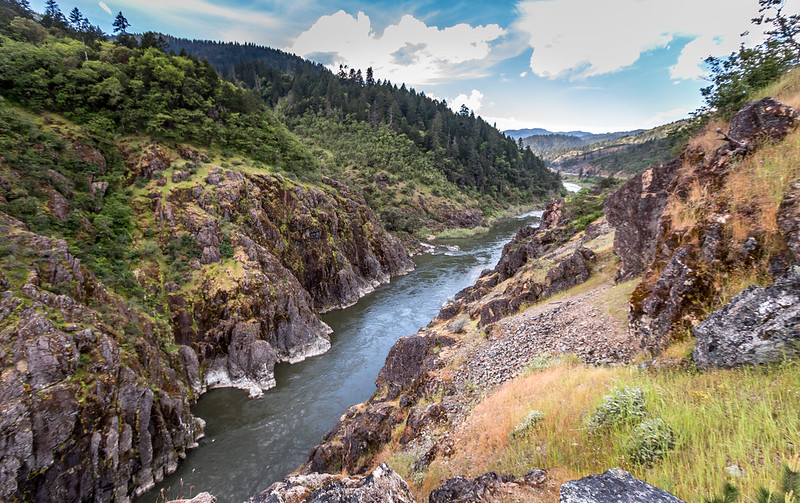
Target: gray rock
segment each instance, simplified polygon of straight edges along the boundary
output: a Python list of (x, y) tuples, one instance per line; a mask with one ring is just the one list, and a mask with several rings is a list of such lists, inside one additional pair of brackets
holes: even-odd
[(635, 478), (628, 472), (617, 467), (599, 475), (592, 475), (576, 480), (567, 482), (561, 486), (559, 503), (683, 503), (681, 500), (668, 492), (653, 486)]
[[(261, 493), (250, 498), (246, 503), (282, 503), (288, 501), (302, 501), (306, 503), (379, 503), (383, 502), (402, 503), (411, 503), (415, 501), (405, 481), (386, 463), (381, 463), (373, 472), (364, 477), (345, 478), (337, 480), (336, 476), (321, 474), (314, 474), (288, 478), (281, 482), (274, 484), (268, 489)], [(309, 492), (308, 496), (302, 497)]]
[(797, 353), (797, 342), (800, 338), (800, 276), (794, 272), (789, 272), (770, 287), (749, 287), (732, 299), (729, 303), (713, 313), (693, 330), (696, 340), (696, 344), (693, 354), (695, 363), (699, 368), (744, 366), (769, 363)]

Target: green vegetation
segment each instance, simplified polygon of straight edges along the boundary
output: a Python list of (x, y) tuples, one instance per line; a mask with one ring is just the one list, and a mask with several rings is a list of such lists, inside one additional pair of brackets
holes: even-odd
[[(359, 169), (372, 167), (390, 172), (394, 156), (377, 157), (371, 153), (357, 154), (375, 147), (374, 141), (360, 142), (369, 135), (364, 128), (376, 129), (378, 137), (386, 138), (387, 131), (409, 142), (412, 168), (417, 177), (427, 178), (426, 187), (441, 190), (441, 177), (480, 202), (482, 209), (490, 211), (509, 204), (530, 203), (560, 189), (559, 177), (546, 169), (543, 162), (528, 149), (520, 150), (515, 142), (463, 107), (459, 112), (453, 112), (446, 103), (433, 100), (411, 89), (374, 79), (371, 70), (342, 69), (335, 75), (320, 65), (289, 56), (274, 49), (199, 41), (168, 39), (172, 49), (190, 52), (200, 58), (207, 58), (225, 78), (252, 89), (284, 116), (298, 134), (306, 136), (320, 148), (336, 157), (346, 157), (356, 152), (355, 166)], [(315, 134), (307, 128), (311, 123), (324, 124), (326, 131), (338, 128), (345, 133), (341, 139)]]
[(723, 58), (710, 57), (705, 61), (711, 68), (710, 85), (701, 90), (706, 105), (697, 113), (704, 114), (711, 112), (724, 117), (730, 117), (756, 92), (779, 79), (788, 71), (800, 63), (800, 42), (796, 39), (800, 32), (800, 14), (787, 15), (784, 11), (785, 2), (781, 0), (759, 0), (759, 16), (752, 21), (758, 26), (765, 25), (769, 28), (765, 32), (767, 39), (762, 43), (754, 47), (741, 46), (738, 51)]

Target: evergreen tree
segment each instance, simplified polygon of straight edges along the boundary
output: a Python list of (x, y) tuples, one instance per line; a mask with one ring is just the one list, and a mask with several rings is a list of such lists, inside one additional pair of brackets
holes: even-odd
[(43, 26), (48, 27), (64, 28), (66, 24), (66, 20), (55, 0), (47, 0), (45, 6), (45, 12), (42, 18), (41, 23)]
[[(127, 33), (127, 28), (130, 27), (130, 24), (121, 11), (117, 15), (112, 25), (114, 29), (114, 34), (122, 35)], [(49, 0), (47, 1), (53, 1)]]

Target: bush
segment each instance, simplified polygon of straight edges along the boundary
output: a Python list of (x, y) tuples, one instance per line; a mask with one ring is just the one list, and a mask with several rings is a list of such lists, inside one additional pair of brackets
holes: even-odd
[(675, 436), (673, 431), (661, 418), (651, 418), (643, 421), (637, 425), (632, 435), (628, 448), (628, 458), (634, 463), (647, 466), (651, 465), (657, 460), (663, 458), (670, 449), (674, 446)]
[(602, 402), (588, 420), (588, 426), (593, 429), (599, 429), (608, 426), (613, 426), (625, 424), (633, 424), (642, 420), (646, 414), (644, 394), (643, 390), (637, 386), (623, 386), (617, 388), (610, 394), (605, 396)]

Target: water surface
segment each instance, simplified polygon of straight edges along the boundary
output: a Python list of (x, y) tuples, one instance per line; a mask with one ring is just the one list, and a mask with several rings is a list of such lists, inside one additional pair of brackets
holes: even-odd
[(538, 221), (541, 211), (498, 222), (485, 235), (447, 241), (448, 248), (437, 249), (434, 253), (414, 257), (416, 270), (381, 287), (350, 308), (325, 314), (322, 319), (335, 331), (331, 336), (332, 347), (327, 353), (293, 365), (283, 364), (276, 367), (277, 386), (266, 392), (261, 399), (252, 400), (243, 391), (230, 389), (213, 390), (202, 396), (192, 412), (207, 421), (206, 436), (181, 464), (177, 471), (136, 503), (158, 501), (163, 487), (168, 500), (204, 491), (214, 494), (220, 503), (239, 503), (277, 481), (306, 461), (308, 452), (334, 424), (350, 405), (364, 401), (375, 391), (374, 381), (391, 346), (401, 337), (414, 334), (437, 314), (443, 303), (461, 289), (474, 283), (483, 269), (493, 267), (499, 259), (503, 246), (521, 226)]

